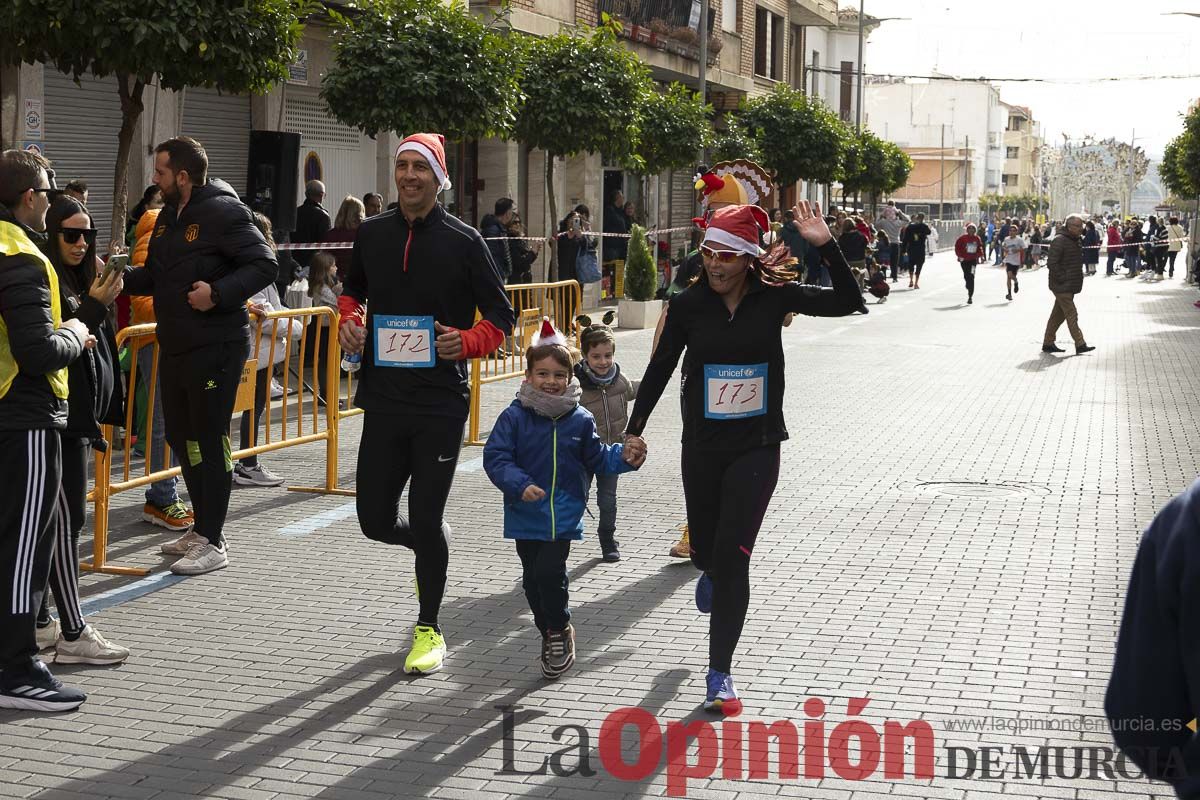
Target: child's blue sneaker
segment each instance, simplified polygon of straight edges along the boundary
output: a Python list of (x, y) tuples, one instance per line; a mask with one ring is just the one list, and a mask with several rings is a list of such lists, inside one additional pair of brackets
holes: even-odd
[(696, 606), (699, 611), (706, 614), (711, 613), (713, 591), (712, 580), (707, 572), (703, 572), (696, 583), (695, 598)]
[(706, 678), (707, 691), (704, 706), (705, 711), (712, 711), (727, 714), (734, 714), (740, 712), (741, 706), (731, 675), (709, 668)]

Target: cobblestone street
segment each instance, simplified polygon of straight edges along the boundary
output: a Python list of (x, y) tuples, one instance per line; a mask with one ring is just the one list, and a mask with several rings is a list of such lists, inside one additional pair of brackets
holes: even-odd
[[(1044, 269), (1021, 273), (1021, 292), (1007, 302), (1002, 268), (981, 266), (971, 307), (954, 257), (942, 253), (928, 262), (920, 291), (895, 283), (890, 300), (861, 317), (798, 320), (786, 331), (788, 428), (780, 483), (753, 556), (751, 611), (732, 669), (746, 707), (739, 720), (792, 721), (805, 740), (806, 699), (825, 705), (823, 741), (846, 719), (862, 720), (882, 738), (886, 720), (929, 722), (935, 741), (933, 780), (913, 778), (910, 751), (903, 778), (888, 779), (881, 764), (861, 781), (842, 777), (825, 761), (824, 778), (807, 774), (803, 750), (798, 778), (781, 770), (772, 739), (768, 777), (726, 776), (738, 726), (701, 713), (708, 623), (693, 607), (694, 568), (666, 555), (683, 521), (677, 383), (667, 389), (646, 434), (651, 453), (645, 468), (619, 482), (619, 564), (600, 563), (593, 518), (569, 562), (579, 661), (562, 680), (546, 683), (536, 666), (540, 643), (521, 590), (519, 560), (501, 534), (502, 500), (482, 470), (482, 448), (464, 449), (446, 519), (455, 530), (442, 624), (450, 651), (443, 672), (415, 679), (401, 670), (416, 612), (411, 552), (370, 542), (360, 535), (352, 498), (237, 487), (227, 528), (231, 565), (221, 572), (189, 579), (171, 577), (157, 548), (167, 535), (141, 521), (141, 490), (114, 497), (110, 559), (155, 570), (150, 579), (85, 575), (85, 612), (106, 637), (134, 651), (127, 664), (113, 668), (59, 666), (55, 673), (90, 694), (80, 711), (59, 716), (0, 711), (0, 798), (179, 798), (379, 800), (399, 798), (662, 796), (685, 780), (668, 769), (666, 738), (633, 781), (614, 776), (600, 730), (612, 711), (635, 705), (667, 724), (710, 719), (726, 750), (708, 778), (686, 778), (687, 797), (920, 798), (1115, 798), (1171, 796), (1161, 784), (1072, 774), (1074, 756), (1067, 750), (1066, 777), (1013, 776), (1014, 747), (1113, 747), (1101, 709), (1125, 587), (1141, 531), (1161, 506), (1200, 473), (1200, 431), (1185, 412), (1200, 394), (1198, 294), (1177, 280), (1154, 283), (1092, 276), (1077, 299), (1082, 329), (1097, 351), (1077, 358), (1064, 326), (1058, 356), (1039, 352), (1051, 300)], [(266, 455), (263, 462), (294, 485), (317, 486), (324, 475), (324, 446), (310, 445)], [(619, 332), (616, 358), (629, 377), (642, 376), (653, 332)], [(352, 489), (361, 417), (343, 422), (339, 483)], [(513, 380), (485, 387), (483, 426), (486, 430), (517, 389)], [(631, 724), (619, 750), (628, 766), (640, 758)], [(998, 747), (992, 777), (987, 780), (981, 747)], [(534, 774), (546, 755), (565, 750), (543, 774)]]

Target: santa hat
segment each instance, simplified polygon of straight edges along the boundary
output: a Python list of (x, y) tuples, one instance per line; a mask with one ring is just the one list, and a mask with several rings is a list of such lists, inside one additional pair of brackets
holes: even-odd
[(445, 139), (441, 134), (425, 133), (415, 133), (403, 139), (396, 150), (395, 158), (399, 156), (401, 152), (410, 151), (415, 152), (426, 159), (439, 182), (439, 191), (448, 191), (452, 185), (448, 175), (445, 153)]
[(760, 256), (766, 252), (759, 246), (760, 234), (770, 229), (769, 217), (762, 208), (752, 205), (737, 205), (720, 208), (713, 212), (709, 218), (703, 243), (711, 249)]
[(540, 331), (532, 337), (532, 345), (535, 347), (545, 345), (558, 345), (566, 347), (568, 343), (566, 339), (560, 331), (556, 329), (548, 317), (544, 317)]

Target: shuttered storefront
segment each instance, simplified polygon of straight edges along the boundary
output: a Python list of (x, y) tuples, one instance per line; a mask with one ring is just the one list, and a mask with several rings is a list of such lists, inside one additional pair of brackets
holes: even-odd
[(228, 183), (244, 198), (246, 191), (251, 116), (250, 97), (218, 93), (216, 89), (191, 87), (184, 90), (181, 133), (196, 139), (205, 147), (209, 162), (209, 177), (218, 178)]
[(327, 188), (324, 206), (332, 218), (336, 218), (340, 204), (348, 194), (359, 198), (376, 188), (376, 142), (358, 130), (344, 125), (328, 115), (324, 104), (314, 91), (289, 86), (285, 102), (284, 129), (301, 135), (297, 198), (302, 201), (304, 197), (305, 162), (315, 169), (319, 164), (320, 178)]
[[(697, 211), (693, 174), (689, 171), (678, 170), (671, 172), (670, 189), (670, 213), (669, 228), (688, 227)], [(670, 234), (671, 248), (671, 257), (675, 258), (679, 247), (689, 248), (691, 241), (690, 233), (686, 231)]]
[[(122, 116), (116, 78), (96, 79), (90, 76), (82, 76), (78, 85), (69, 77), (50, 66), (44, 68), (44, 138), (45, 154), (51, 161), (60, 189), (73, 179), (83, 179), (89, 186), (88, 208), (99, 231), (100, 251), (104, 250), (109, 238), (112, 210), (113, 181)], [(131, 206), (140, 196), (141, 187), (131, 187)]]

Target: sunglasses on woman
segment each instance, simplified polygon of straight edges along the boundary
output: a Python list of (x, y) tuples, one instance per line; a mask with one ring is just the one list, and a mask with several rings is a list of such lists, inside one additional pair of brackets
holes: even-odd
[(64, 241), (69, 244), (75, 244), (79, 242), (81, 238), (85, 239), (89, 244), (94, 241), (97, 234), (97, 229), (91, 228), (62, 228), (60, 231)]
[(738, 259), (743, 254), (739, 252), (723, 250), (715, 250), (705, 246), (700, 246), (700, 252), (704, 258), (724, 264), (732, 263)]

